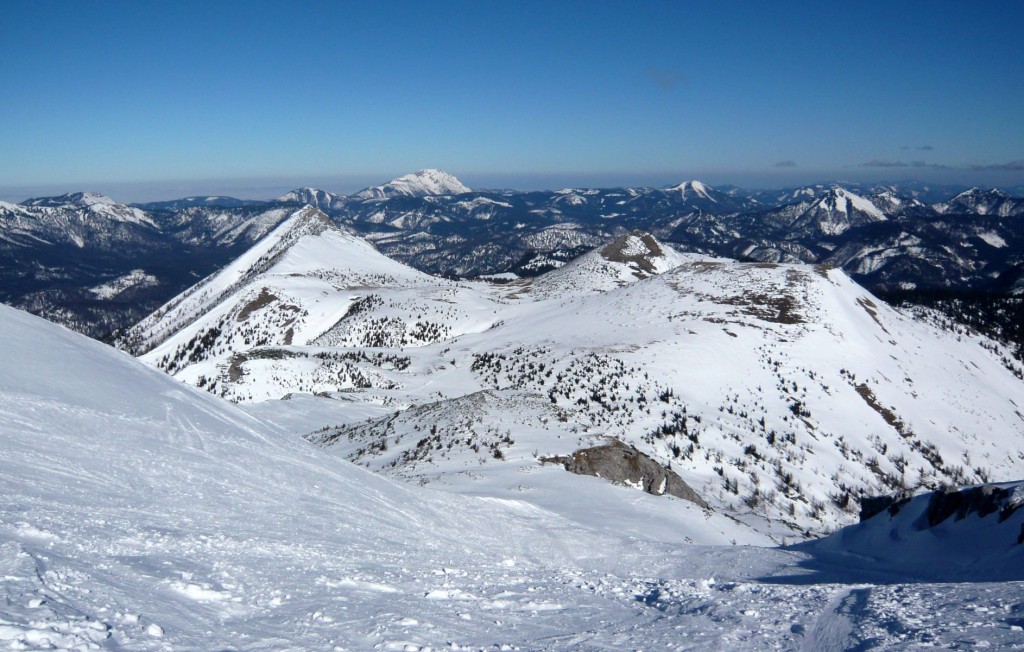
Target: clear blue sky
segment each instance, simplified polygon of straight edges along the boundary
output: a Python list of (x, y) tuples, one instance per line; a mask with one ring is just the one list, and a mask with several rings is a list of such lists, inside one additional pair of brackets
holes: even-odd
[(217, 2), (0, 0), (0, 196), (43, 188), (116, 192), (170, 196), (230, 189), (243, 196), (304, 182), (344, 192), (424, 167), (442, 167), (475, 186), (554, 187), (569, 182), (594, 185), (659, 184), (695, 177), (714, 183), (762, 185), (837, 179), (910, 178), (987, 183), (1024, 183), (1024, 2), (527, 2)]

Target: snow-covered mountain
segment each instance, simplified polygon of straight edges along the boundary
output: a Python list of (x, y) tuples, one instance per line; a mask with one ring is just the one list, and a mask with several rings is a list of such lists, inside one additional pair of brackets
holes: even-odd
[(959, 214), (963, 213), (1004, 217), (1016, 217), (1024, 215), (1024, 200), (1010, 197), (998, 189), (980, 189), (975, 187), (958, 194), (949, 200), (934, 205), (934, 209), (941, 214)]
[(8, 245), (30, 247), (36, 243), (55, 245), (70, 244), (80, 248), (112, 248), (127, 242), (139, 242), (153, 238), (156, 225), (148, 215), (139, 209), (117, 203), (108, 197), (94, 193), (74, 193), (56, 197), (36, 198), (27, 200), (21, 204), (0, 203), (0, 241)]
[[(459, 496), (392, 481), (358, 468), (222, 401), (195, 391), (104, 346), (19, 311), (0, 305), (0, 438), (5, 443), (0, 465), (0, 643), (12, 649), (396, 649), (670, 649), (682, 640), (702, 649), (838, 649), (910, 647), (1020, 646), (1020, 567), (1020, 546), (1007, 541), (1022, 512), (1001, 517), (1020, 489), (1007, 486), (998, 512), (981, 518), (971, 511), (934, 534), (915, 526), (922, 502), (910, 502), (897, 516), (910, 549), (894, 538), (847, 531), (819, 545), (786, 550), (730, 545), (743, 540), (744, 529), (683, 500), (618, 487), (536, 463), (508, 473), (521, 487), (504, 498)], [(567, 520), (524, 499), (546, 479)], [(928, 551), (962, 564), (920, 564), (913, 556)], [(993, 554), (978, 561), (978, 542)], [(625, 510), (614, 495), (632, 496)], [(686, 545), (688, 539), (720, 545)]]
[(443, 171), (435, 169), (424, 169), (411, 174), (404, 175), (382, 185), (369, 187), (355, 194), (354, 197), (360, 199), (385, 199), (401, 196), (413, 197), (436, 196), (446, 196), (463, 194), (473, 192), (454, 176)]
[[(529, 277), (557, 268), (593, 248), (639, 228), (678, 250), (769, 263), (825, 263), (839, 267), (876, 292), (946, 289), (974, 292), (1008, 284), (998, 281), (1024, 261), (1024, 223), (1012, 214), (1022, 200), (1009, 198), (948, 204), (946, 214), (921, 201), (945, 190), (916, 184), (852, 184), (844, 187), (820, 185), (782, 191), (743, 192), (734, 187), (717, 188), (692, 180), (669, 188), (572, 188), (549, 192), (472, 191), (443, 173), (424, 170), (350, 198), (306, 187), (265, 203), (210, 196), (120, 208), (97, 196), (83, 193), (31, 200), (35, 206), (0, 204), (9, 228), (0, 228), (0, 247), (9, 246), (11, 265), (0, 273), (0, 298), (94, 335), (102, 335), (153, 308), (205, 274), (227, 263), (305, 203), (317, 206), (336, 224), (370, 241), (385, 255), (430, 274), (452, 278), (502, 275)], [(139, 269), (161, 281), (144, 292), (123, 295), (117, 308), (88, 289), (113, 282)], [(106, 219), (96, 210), (119, 213), (133, 221), (139, 211), (152, 225)]]
[[(715, 509), (743, 521), (753, 536), (793, 537), (827, 530), (852, 520), (861, 496), (900, 488), (1014, 478), (1024, 470), (1020, 407), (1024, 402), (1024, 387), (999, 345), (938, 331), (887, 307), (836, 270), (798, 265), (750, 264), (677, 253), (646, 233), (625, 236), (541, 277), (497, 286), (435, 279), (386, 258), (360, 239), (329, 227), (323, 215), (307, 207), (235, 263), (170, 303), (132, 331), (126, 341), (144, 359), (188, 382), (233, 400), (254, 403), (252, 410), (295, 430), (318, 431), (310, 437), (373, 469), (472, 493), (504, 496), (521, 486), (524, 499), (556, 509), (553, 469), (541, 463), (616, 440), (675, 472)], [(545, 469), (537, 485), (518, 474)], [(1002, 437), (978, 440), (977, 432), (1007, 433)]]
[(605, 292), (667, 271), (681, 264), (686, 259), (673, 249), (661, 243), (650, 234), (637, 231), (620, 237), (573, 260), (560, 268), (536, 278), (530, 285), (531, 291), (544, 293), (557, 298), (567, 297), (596, 292)]
[(803, 204), (796, 204), (801, 209), (789, 225), (791, 235), (816, 234), (827, 236), (837, 236), (852, 228), (875, 222), (883, 221), (887, 219), (884, 213), (870, 201), (840, 187), (836, 187), (829, 190), (811, 202), (805, 208)]
[(142, 211), (136, 208), (117, 203), (109, 197), (96, 192), (77, 192), (54, 197), (31, 198), (22, 202), (22, 206), (38, 208), (58, 209), (54, 211), (46, 211), (41, 214), (50, 217), (60, 214), (68, 214), (71, 207), (81, 209), (78, 214), (87, 216), (94, 219), (99, 218), (120, 222), (125, 222), (155, 226), (151, 219)]
[(345, 196), (318, 189), (316, 188), (306, 187), (293, 190), (274, 200), (279, 203), (307, 205), (311, 205), (324, 211), (336, 210), (342, 208), (345, 202)]

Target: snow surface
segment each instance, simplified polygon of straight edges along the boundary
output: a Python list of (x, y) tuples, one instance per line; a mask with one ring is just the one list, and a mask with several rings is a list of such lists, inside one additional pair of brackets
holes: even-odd
[[(386, 258), (359, 239), (327, 227), (285, 236), (303, 223), (318, 223), (309, 212), (213, 279), (160, 310), (131, 333), (145, 348), (144, 359), (184, 381), (240, 403), (295, 435), (307, 434), (345, 458), (386, 474), (462, 493), (521, 499), (592, 527), (598, 524), (580, 506), (592, 505), (594, 480), (574, 477), (539, 458), (567, 454), (616, 436), (673, 469), (736, 528), (716, 518), (687, 534), (693, 541), (758, 543), (806, 538), (854, 522), (860, 495), (918, 486), (1013, 479), (1024, 475), (1023, 417), (1024, 385), (1002, 364), (1006, 354), (994, 343), (940, 332), (885, 306), (837, 270), (799, 265), (745, 264), (676, 253), (648, 236), (632, 233), (542, 277), (499, 285), (434, 279)], [(602, 494), (606, 515), (648, 510), (667, 526), (651, 529), (660, 538), (689, 518), (685, 505), (608, 485)], [(210, 297), (187, 306), (191, 296)]]
[(978, 237), (993, 247), (998, 248), (1003, 248), (1007, 247), (1007, 242), (997, 233), (993, 231), (978, 232)]
[[(0, 305), (0, 439), (0, 645), (13, 649), (133, 650), (208, 649), (558, 650), (589, 649), (796, 649), (831, 650), (927, 646), (945, 648), (1024, 646), (1022, 583), (984, 584), (958, 573), (958, 584), (943, 583), (942, 568), (931, 568), (923, 578), (900, 571), (899, 542), (884, 540), (874, 552), (889, 552), (886, 562), (850, 564), (836, 554), (738, 546), (700, 546), (662, 542), (634, 534), (653, 522), (643, 513), (624, 527), (587, 528), (520, 499), (466, 497), (393, 482), (347, 463), (209, 395), (196, 391), (95, 341)], [(690, 516), (695, 531), (707, 517), (698, 511)]]
[(136, 269), (127, 274), (97, 286), (91, 288), (88, 290), (101, 299), (110, 299), (127, 290), (132, 288), (153, 286), (157, 284), (158, 280), (155, 276), (146, 274), (144, 269)]

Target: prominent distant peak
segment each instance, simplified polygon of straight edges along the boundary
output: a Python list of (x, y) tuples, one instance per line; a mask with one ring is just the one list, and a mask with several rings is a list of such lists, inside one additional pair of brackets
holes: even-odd
[(82, 192), (71, 195), (74, 203), (91, 206), (99, 204), (106, 205), (114, 205), (117, 203), (110, 197), (100, 193), (92, 192)]
[(689, 194), (699, 198), (707, 199), (711, 201), (716, 201), (711, 195), (711, 188), (702, 182), (697, 180), (688, 180), (667, 189), (668, 191), (681, 193), (683, 200)]
[(454, 176), (446, 172), (435, 169), (425, 169), (399, 177), (381, 186), (372, 186), (357, 193), (356, 197), (363, 199), (379, 199), (397, 196), (408, 196), (412, 197), (457, 195), (472, 192), (470, 188), (466, 186)]

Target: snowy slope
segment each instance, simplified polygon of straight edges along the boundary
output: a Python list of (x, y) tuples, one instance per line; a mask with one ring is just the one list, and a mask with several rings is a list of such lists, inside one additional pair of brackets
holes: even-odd
[(947, 201), (934, 204), (933, 208), (941, 214), (958, 213), (972, 213), (978, 215), (989, 215), (1003, 217), (1024, 216), (1024, 199), (1010, 197), (1005, 193), (997, 189), (986, 190), (975, 187), (958, 194)]
[[(210, 396), (194, 391), (104, 346), (10, 308), (0, 307), (0, 328), (6, 345), (0, 353), (0, 435), (5, 445), (0, 467), (0, 643), (15, 649), (96, 649), (222, 648), (227, 647), (308, 649), (384, 647), (390, 649), (461, 642), (475, 649), (508, 643), (536, 648), (546, 636), (582, 627), (598, 617), (638, 622), (627, 599), (598, 597), (590, 589), (577, 588), (581, 574), (599, 576), (646, 547), (575, 527), (515, 501), (469, 501), (396, 484), (333, 458), (296, 438), (286, 436)], [(636, 566), (637, 571), (667, 552), (663, 549)], [(577, 615), (576, 607), (595, 614)]]
[(679, 648), (749, 650), (962, 645), (1021, 646), (1020, 583), (984, 584), (903, 584), (899, 572), (851, 571), (816, 553), (727, 546), (660, 545), (649, 539), (571, 523), (519, 500), (471, 499), (395, 483), (355, 467), (92, 341), (8, 307), (0, 307), (0, 441), (0, 644), (8, 649), (131, 650), (194, 649), (566, 650)]
[(683, 262), (684, 256), (650, 235), (639, 231), (616, 239), (574, 260), (562, 267), (539, 277), (529, 284), (531, 291), (550, 296), (570, 296), (577, 294), (608, 291), (669, 270)]
[(893, 503), (856, 525), (852, 525), (826, 538), (795, 547), (851, 565), (933, 577), (938, 573), (947, 578), (966, 577), (999, 581), (1024, 579), (1024, 490), (1024, 483), (1010, 483), (941, 490), (900, 499), (892, 496)]
[(419, 197), (436, 195), (440, 196), (455, 195), (467, 193), (472, 191), (454, 176), (443, 171), (435, 169), (425, 169), (399, 177), (383, 185), (369, 187), (353, 195), (358, 199), (386, 199), (398, 196)]
[[(216, 300), (189, 308), (188, 326), (171, 333), (178, 318), (145, 322), (146, 333), (170, 333), (145, 359), (187, 381), (239, 402), (273, 401), (250, 409), (375, 470), (464, 492), (506, 497), (516, 494), (549, 508), (557, 492), (583, 496), (583, 486), (541, 459), (619, 439), (675, 471), (715, 509), (747, 524), (742, 542), (810, 536), (853, 522), (861, 496), (910, 487), (1012, 479), (1024, 472), (1024, 387), (995, 344), (940, 332), (886, 307), (836, 269), (738, 262), (678, 255), (643, 233), (623, 237), (542, 278), (499, 286), (433, 279), (390, 261), (357, 240), (328, 231), (296, 241), (276, 262), (242, 282), (218, 282)], [(635, 500), (627, 490), (609, 496), (612, 512)], [(351, 281), (358, 267), (376, 272)]]
[(887, 219), (884, 213), (869, 200), (842, 188), (838, 187), (828, 191), (821, 197), (812, 202), (807, 208), (803, 210), (791, 224), (793, 230), (799, 232), (815, 232), (829, 236), (840, 235), (851, 228)]

